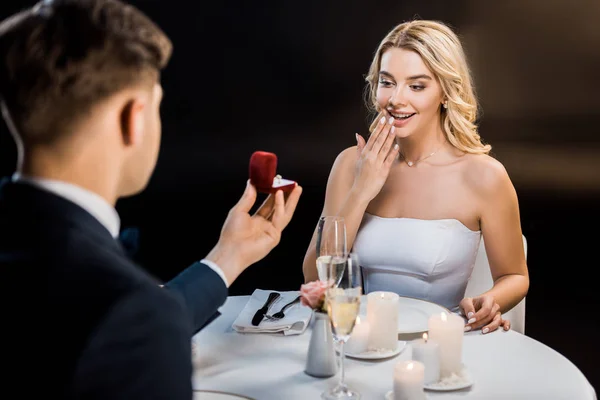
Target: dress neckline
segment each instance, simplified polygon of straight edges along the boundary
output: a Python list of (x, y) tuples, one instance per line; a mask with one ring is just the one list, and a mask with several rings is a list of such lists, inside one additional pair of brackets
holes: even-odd
[(418, 221), (434, 223), (446, 222), (451, 221), (455, 222), (467, 231), (476, 234), (480, 234), (482, 230), (477, 230), (475, 231), (469, 228), (463, 223), (459, 220), (455, 218), (430, 219), (423, 219), (407, 217), (382, 217), (365, 211), (365, 215), (379, 219), (384, 220), (395, 220)]

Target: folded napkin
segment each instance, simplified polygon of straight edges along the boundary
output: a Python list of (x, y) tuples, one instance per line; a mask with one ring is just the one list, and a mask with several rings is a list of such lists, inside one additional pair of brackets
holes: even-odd
[[(268, 333), (281, 332), (285, 335), (297, 335), (303, 333), (306, 329), (310, 321), (313, 312), (311, 308), (303, 305), (299, 302), (289, 307), (284, 311), (285, 317), (279, 320), (273, 321), (264, 318), (258, 326), (252, 326), (251, 321), (256, 312), (263, 306), (272, 290), (266, 290), (256, 289), (232, 325), (233, 329), (242, 333)], [(283, 306), (294, 300), (300, 294), (299, 291), (276, 291), (282, 295), (270, 306), (267, 314), (271, 315), (281, 310)]]

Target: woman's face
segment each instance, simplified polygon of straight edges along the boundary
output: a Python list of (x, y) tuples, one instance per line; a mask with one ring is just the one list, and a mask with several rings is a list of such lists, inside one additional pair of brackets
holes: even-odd
[(394, 123), (396, 136), (400, 138), (408, 137), (415, 133), (435, 128), (439, 121), (440, 110), (443, 99), (441, 86), (434, 75), (416, 52), (398, 48), (390, 48), (382, 55), (376, 95), (377, 101), (382, 110), (386, 110), (395, 119)]

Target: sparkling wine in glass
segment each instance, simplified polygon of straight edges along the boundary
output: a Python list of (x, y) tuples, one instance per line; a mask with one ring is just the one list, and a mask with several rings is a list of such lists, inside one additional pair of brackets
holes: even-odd
[[(325, 282), (329, 280), (332, 286), (337, 286), (341, 278), (343, 269), (345, 268), (347, 252), (346, 245), (346, 229), (344, 217), (334, 216), (321, 216), (318, 223), (317, 232), (317, 241), (316, 252), (317, 258), (316, 263), (319, 280)], [(334, 275), (331, 273), (330, 268), (333, 268)]]
[[(326, 296), (327, 309), (331, 324), (334, 338), (339, 344), (340, 370), (340, 380), (336, 386), (322, 393), (322, 398), (328, 400), (357, 400), (361, 398), (360, 393), (348, 387), (345, 382), (344, 365), (345, 354), (344, 353), (344, 345), (350, 337), (359, 313), (362, 290), (362, 277), (357, 255), (353, 253), (349, 253), (345, 258), (344, 266), (337, 286), (328, 288)], [(327, 279), (337, 279), (338, 272), (333, 264), (327, 270), (328, 274)]]

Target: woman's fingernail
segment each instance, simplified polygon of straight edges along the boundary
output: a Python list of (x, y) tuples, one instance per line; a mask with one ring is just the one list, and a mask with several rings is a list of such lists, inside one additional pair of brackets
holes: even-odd
[(473, 312), (470, 312), (467, 314), (467, 318), (471, 318), (474, 314)]
[(355, 133), (355, 137), (358, 143), (359, 140), (358, 133)]
[(489, 327), (488, 329), (487, 327), (483, 329), (482, 332), (484, 334), (488, 333), (489, 331)]
[(395, 128), (395, 126), (392, 126), (390, 130), (390, 133), (391, 135), (394, 134)]
[(471, 326), (467, 325), (464, 327), (464, 332), (469, 332), (472, 328)]
[(385, 117), (383, 117), (380, 119), (380, 123), (383, 124), (385, 123)]
[(394, 145), (394, 149), (397, 150), (398, 150), (399, 146), (397, 143)]
[(394, 117), (390, 117), (388, 121), (390, 125), (392, 125), (394, 121)]
[(472, 323), (476, 322), (476, 319), (474, 318), (472, 318), (467, 321), (468, 324), (472, 324)]

